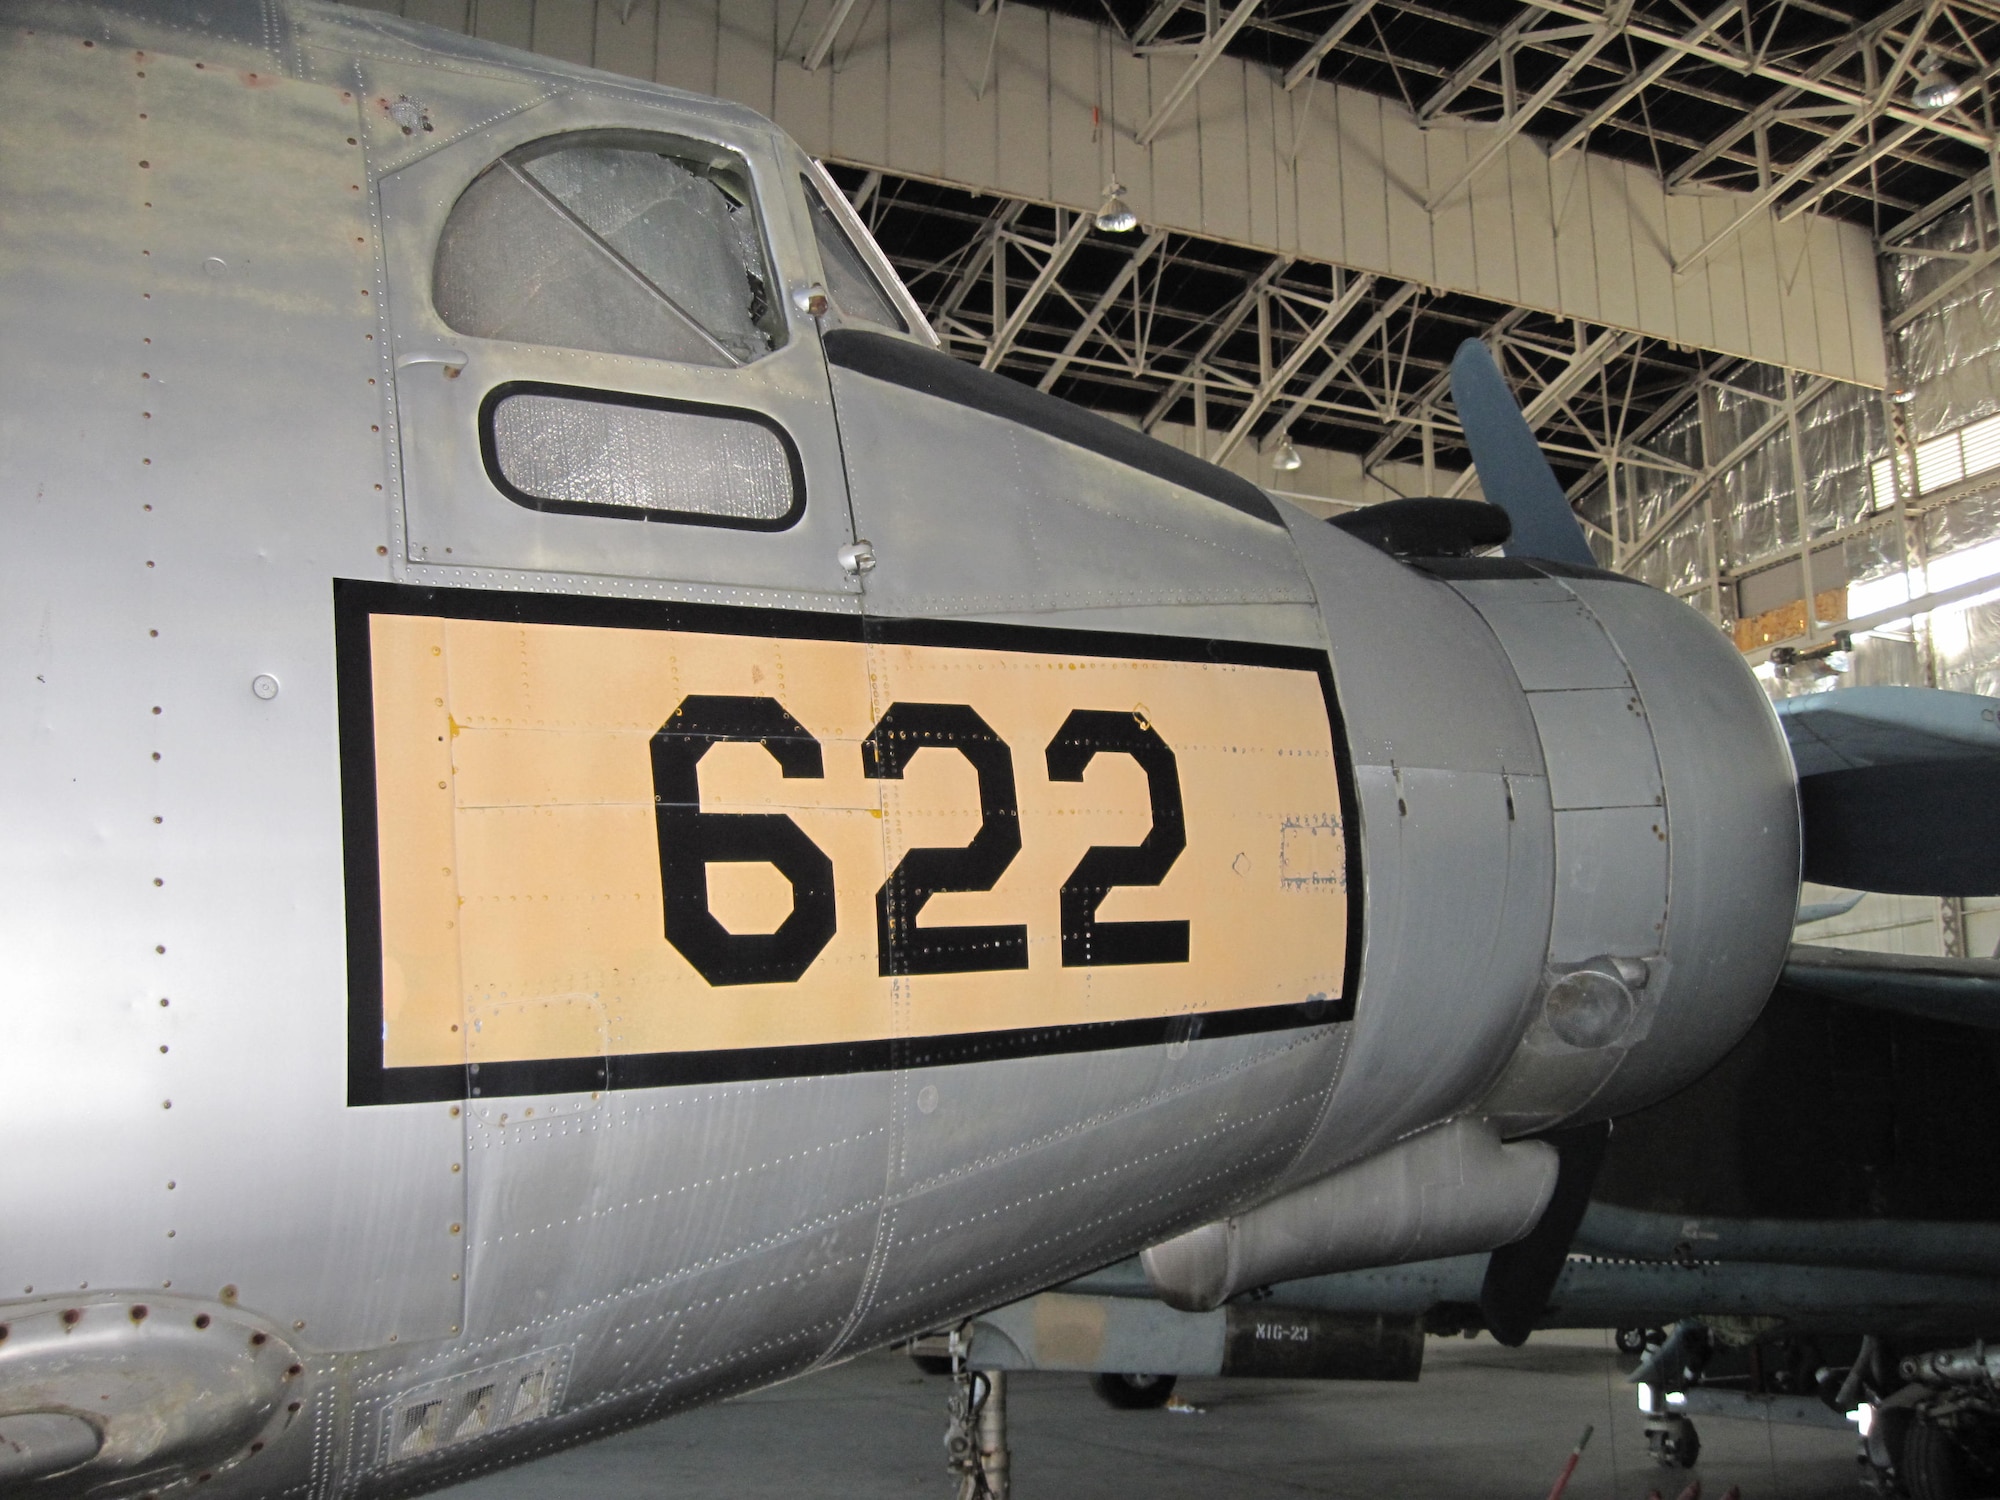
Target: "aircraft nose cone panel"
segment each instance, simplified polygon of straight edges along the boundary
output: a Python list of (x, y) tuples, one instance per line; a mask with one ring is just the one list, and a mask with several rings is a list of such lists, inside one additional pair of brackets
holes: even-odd
[(1512, 1129), (1542, 1128), (1560, 1118), (1603, 1118), (1648, 1102), (1696, 1076), (1754, 1020), (1783, 959), (1796, 892), (1799, 851), (1797, 815), (1783, 740), (1764, 696), (1722, 636), (1680, 602), (1641, 586), (1604, 576), (1456, 580), (1453, 585), (1491, 626), (1521, 681), (1546, 759), (1554, 824), (1554, 907), (1542, 987), (1521, 1046), (1484, 1105)]

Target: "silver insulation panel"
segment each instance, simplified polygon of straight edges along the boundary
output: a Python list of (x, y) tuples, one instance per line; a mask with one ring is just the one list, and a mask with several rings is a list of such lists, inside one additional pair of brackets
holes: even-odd
[(493, 452), (501, 477), (528, 498), (557, 504), (720, 518), (753, 525), (783, 522), (801, 500), (790, 456), (780, 436), (760, 422), (725, 414), (682, 411), (524, 392), (500, 399), (492, 413)]
[(717, 184), (654, 152), (583, 145), (501, 162), (474, 181), (455, 205), (440, 238), (432, 292), (439, 313), (454, 330), (473, 336), (712, 365), (748, 362), (771, 350), (775, 341), (759, 320), (769, 314), (769, 277), (752, 208), (732, 202)]

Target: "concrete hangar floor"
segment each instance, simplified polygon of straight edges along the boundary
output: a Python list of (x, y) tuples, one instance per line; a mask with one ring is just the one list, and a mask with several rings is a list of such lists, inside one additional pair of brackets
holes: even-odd
[[(1852, 1432), (1704, 1415), (1700, 1466), (1691, 1472), (1658, 1468), (1646, 1459), (1640, 1413), (1608, 1331), (1538, 1333), (1524, 1348), (1509, 1350), (1488, 1339), (1432, 1338), (1418, 1384), (1186, 1378), (1174, 1396), (1196, 1410), (1115, 1411), (1090, 1394), (1087, 1375), (1019, 1372), (1007, 1378), (1012, 1494), (1022, 1500), (1254, 1500), (1322, 1496), (1350, 1500), (1536, 1500), (1547, 1494), (1586, 1423), (1596, 1429), (1566, 1493), (1570, 1500), (1642, 1500), (1654, 1488), (1671, 1500), (1695, 1477), (1710, 1500), (1736, 1484), (1744, 1500), (1841, 1500), (1859, 1493)], [(681, 1416), (445, 1491), (454, 1500), (658, 1500), (662, 1497), (770, 1500), (807, 1494), (865, 1497), (949, 1497), (955, 1483), (944, 1467), (947, 1380), (922, 1375), (904, 1355), (882, 1352), (795, 1382)]]

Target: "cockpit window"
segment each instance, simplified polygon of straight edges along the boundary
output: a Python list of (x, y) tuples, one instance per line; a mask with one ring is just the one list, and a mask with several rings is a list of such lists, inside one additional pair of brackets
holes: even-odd
[(533, 143), (494, 163), (464, 191), (447, 219), (434, 264), (433, 295), (438, 313), (452, 329), (470, 336), (712, 365), (747, 364), (784, 343), (785, 327), (754, 206), (748, 171), (741, 159), (717, 146), (651, 133), (592, 132)]
[(823, 265), (829, 299), (844, 319), (877, 324), (906, 333), (908, 326), (827, 203), (817, 185), (809, 178), (802, 178), (811, 207), (814, 230)]

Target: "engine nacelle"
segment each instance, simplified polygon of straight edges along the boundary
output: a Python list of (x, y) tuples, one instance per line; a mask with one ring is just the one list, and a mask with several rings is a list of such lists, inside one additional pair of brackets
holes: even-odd
[(1680, 600), (1612, 574), (1520, 560), (1479, 558), (1400, 562), (1292, 510), (1289, 519), (1327, 620), (1354, 775), (1367, 902), (1356, 1024), (1326, 1123), (1277, 1188), (1295, 1188), (1455, 1113), (1478, 1113), (1507, 1138), (1613, 1116), (1660, 1098), (1694, 1079), (1740, 1037), (1763, 1006), (1789, 943), (1800, 857), (1795, 782), (1782, 732), (1763, 692), (1723, 635)]

